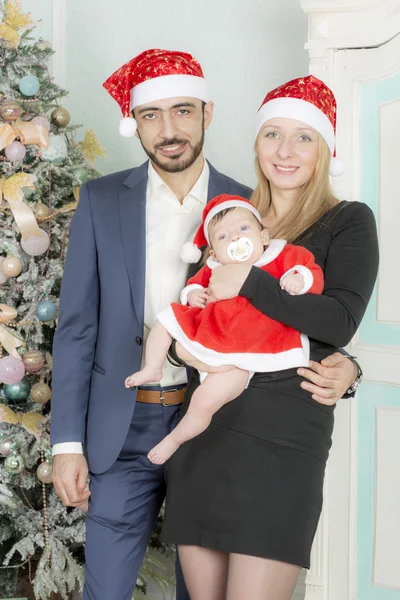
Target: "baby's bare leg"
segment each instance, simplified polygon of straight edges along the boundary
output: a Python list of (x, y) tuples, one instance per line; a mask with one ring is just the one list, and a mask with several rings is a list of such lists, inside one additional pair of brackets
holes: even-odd
[(156, 321), (149, 334), (146, 345), (145, 356), (145, 366), (139, 371), (128, 377), (125, 381), (125, 387), (139, 386), (151, 382), (157, 382), (161, 380), (162, 376), (162, 369), (169, 346), (170, 347), (172, 339), (170, 335), (159, 321)]
[(207, 373), (217, 373), (229, 371), (236, 368), (232, 365), (228, 365), (216, 367), (211, 366), (199, 360), (195, 357), (178, 342), (176, 342), (176, 352), (179, 358), (191, 367), (192, 367), (199, 371)]
[(191, 399), (190, 405), (186, 414), (174, 430), (149, 452), (148, 457), (154, 464), (162, 464), (173, 454), (182, 443), (200, 434), (208, 427), (214, 414), (224, 405), (239, 396), (246, 387), (250, 372), (235, 368), (228, 372), (210, 373), (205, 380), (195, 391)]

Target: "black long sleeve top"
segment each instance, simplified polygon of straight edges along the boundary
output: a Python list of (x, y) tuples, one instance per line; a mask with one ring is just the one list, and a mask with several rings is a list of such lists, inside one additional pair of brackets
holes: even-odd
[(376, 224), (372, 211), (364, 203), (343, 201), (328, 211), (322, 218), (303, 233), (295, 242), (309, 249), (324, 272), (325, 281), (323, 295), (306, 294), (299, 296), (291, 296), (280, 288), (279, 281), (267, 273), (255, 267), (252, 268), (239, 293), (246, 298), (261, 312), (302, 332), (310, 338), (312, 359), (321, 360), (337, 348), (346, 345), (353, 337), (361, 321), (372, 293), (377, 274), (379, 258)]

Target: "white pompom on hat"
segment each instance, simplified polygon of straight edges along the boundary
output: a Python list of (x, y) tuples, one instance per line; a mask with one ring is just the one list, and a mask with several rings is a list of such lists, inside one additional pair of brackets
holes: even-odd
[(253, 204), (248, 200), (240, 196), (226, 194), (222, 194), (215, 197), (207, 203), (203, 211), (202, 218), (202, 222), (196, 233), (193, 243), (188, 242), (182, 247), (181, 254), (182, 261), (186, 263), (195, 263), (199, 261), (202, 255), (201, 248), (210, 244), (208, 229), (211, 220), (219, 213), (229, 208), (244, 208), (252, 212), (259, 222), (262, 223), (261, 216)]
[(292, 80), (273, 90), (266, 95), (257, 115), (256, 137), (265, 122), (271, 119), (281, 117), (289, 118), (304, 122), (318, 132), (326, 142), (331, 153), (330, 175), (335, 176), (341, 175), (345, 169), (341, 160), (336, 157), (335, 146), (336, 124), (336, 113), (337, 109), (336, 100), (333, 93), (327, 85), (313, 75), (309, 76)]
[(125, 137), (132, 137), (135, 133), (137, 128), (136, 121), (131, 114), (132, 110), (136, 107), (147, 103), (163, 99), (177, 97), (191, 97), (199, 99), (205, 102), (209, 101), (205, 79), (199, 62), (190, 53), (157, 49), (151, 49), (141, 53), (118, 69), (104, 82), (103, 86), (117, 102), (120, 106), (123, 117), (119, 129), (121, 135)]

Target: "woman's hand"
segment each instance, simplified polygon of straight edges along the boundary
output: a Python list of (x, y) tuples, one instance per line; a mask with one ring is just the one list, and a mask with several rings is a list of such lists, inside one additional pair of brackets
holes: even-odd
[(321, 364), (310, 360), (310, 369), (299, 368), (297, 373), (310, 381), (301, 382), (301, 387), (311, 392), (313, 399), (322, 404), (329, 405), (333, 405), (343, 396), (353, 383), (357, 376), (357, 368), (353, 362), (341, 353), (337, 352), (321, 361)]
[(208, 289), (209, 297), (208, 302), (229, 299), (238, 296), (239, 292), (248, 276), (251, 269), (251, 265), (234, 263), (220, 266), (213, 269)]

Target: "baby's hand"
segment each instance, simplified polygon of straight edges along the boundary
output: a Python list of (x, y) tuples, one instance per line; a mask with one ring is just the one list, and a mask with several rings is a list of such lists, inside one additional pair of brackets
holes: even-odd
[(298, 294), (303, 289), (304, 285), (304, 279), (300, 273), (290, 273), (282, 278), (281, 283), (281, 288), (289, 293), (289, 294), (294, 295)]
[(208, 297), (206, 290), (202, 289), (195, 289), (190, 292), (189, 293), (187, 298), (189, 306), (194, 307), (204, 308), (206, 306)]

